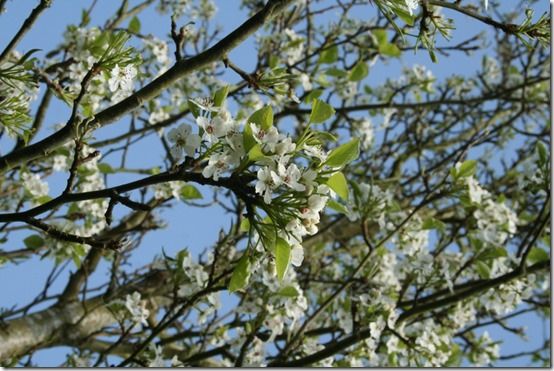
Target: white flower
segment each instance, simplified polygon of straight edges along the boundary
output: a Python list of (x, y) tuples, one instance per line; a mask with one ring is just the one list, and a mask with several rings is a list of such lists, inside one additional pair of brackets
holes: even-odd
[(42, 180), (38, 174), (24, 173), (21, 176), (23, 183), (24, 188), (34, 197), (36, 198), (48, 195), (49, 190), (49, 186), (47, 182), (42, 181)]
[(197, 117), (196, 121), (199, 126), (204, 129), (204, 133), (203, 138), (209, 142), (213, 142), (217, 141), (220, 137), (224, 136), (231, 130), (232, 126), (232, 121), (226, 119), (225, 115), (223, 116), (219, 115), (213, 119), (202, 116)]
[(250, 123), (250, 124), (254, 138), (260, 144), (264, 145), (264, 148), (268, 148), (270, 152), (275, 152), (275, 147), (278, 143), (280, 139), (280, 136), (277, 129), (272, 126), (267, 131), (259, 127), (255, 123)]
[(110, 73), (111, 76), (108, 81), (108, 85), (109, 89), (112, 93), (121, 90), (127, 92), (132, 90), (133, 86), (133, 79), (137, 76), (137, 71), (135, 67), (131, 65), (127, 65), (122, 69), (116, 64)]
[(154, 359), (148, 361), (148, 367), (160, 368), (165, 367), (165, 363), (163, 359), (162, 350), (163, 349), (159, 346), (151, 344), (151, 350), (153, 347), (154, 353)]
[(218, 112), (220, 108), (215, 106), (214, 107), (214, 102), (211, 98), (207, 98), (197, 97), (199, 98), (191, 99), (190, 102), (192, 103), (202, 110), (208, 112)]
[(371, 147), (374, 137), (373, 127), (371, 122), (368, 118), (363, 120), (359, 121), (358, 120), (356, 130), (357, 134), (361, 137), (362, 141), (361, 142), (362, 148), (367, 150)]
[(307, 188), (298, 182), (301, 176), (300, 170), (298, 168), (295, 164), (290, 164), (287, 169), (283, 164), (279, 163), (278, 166), (278, 172), (282, 182), (290, 188), (296, 191), (303, 191)]
[(263, 195), (264, 201), (268, 204), (272, 203), (271, 202), (272, 191), (276, 188), (281, 184), (281, 180), (279, 176), (272, 170), (268, 167), (263, 167), (258, 170), (257, 174), (258, 180), (255, 187), (256, 193)]
[(291, 251), (291, 263), (292, 265), (297, 267), (301, 266), (302, 262), (304, 258), (304, 254), (303, 247), (299, 244), (294, 244)]
[(480, 186), (477, 180), (472, 176), (466, 178), (466, 180), (468, 187), (468, 191), (471, 202), (480, 204), (481, 203), (483, 198), (490, 195), (490, 193), (482, 188)]
[(288, 28), (283, 31), (288, 39), (289, 44), (284, 50), (285, 55), (287, 60), (287, 64), (292, 65), (299, 61), (303, 57), (304, 45), (303, 40), (302, 42), (302, 37), (298, 36), (294, 30)]
[(327, 155), (324, 151), (321, 146), (316, 146), (304, 145), (303, 149), (307, 156), (318, 158), (321, 162), (323, 162), (327, 159)]
[(148, 121), (151, 124), (155, 124), (163, 121), (169, 118), (169, 113), (168, 113), (161, 107), (150, 113)]
[(227, 144), (229, 145), (229, 150), (227, 151), (229, 160), (231, 166), (236, 166), (240, 164), (241, 158), (245, 155), (244, 140), (242, 134), (233, 132), (231, 135), (227, 135), (225, 139)]
[(300, 76), (300, 81), (304, 90), (306, 91), (310, 91), (313, 88), (308, 75), (304, 73), (303, 72)]
[(328, 198), (329, 197), (322, 196), (315, 194), (311, 195), (308, 199), (308, 206), (312, 211), (317, 213), (321, 211), (325, 206), (327, 202)]
[(285, 137), (277, 143), (275, 144), (274, 149), (275, 154), (282, 156), (292, 152), (296, 149), (296, 144), (291, 141), (293, 140), (289, 137)]
[(410, 14), (411, 15), (413, 15), (413, 11), (417, 9), (419, 5), (419, 0), (405, 0), (406, 6), (407, 7)]
[(224, 153), (215, 153), (210, 156), (208, 161), (208, 165), (202, 170), (202, 175), (207, 178), (212, 178), (217, 181), (222, 173), (228, 169), (229, 169), (229, 165), (228, 156)]
[(172, 155), (175, 159), (180, 159), (182, 155), (183, 150), (188, 156), (193, 157), (197, 148), (200, 146), (201, 138), (196, 134), (192, 134), (192, 129), (190, 125), (186, 124), (181, 124), (179, 127), (171, 129), (168, 134), (169, 141), (174, 143), (170, 150)]
[(133, 323), (141, 323), (147, 326), (147, 319), (150, 313), (148, 309), (146, 309), (146, 302), (141, 300), (141, 296), (140, 293), (135, 291), (133, 294), (126, 296), (125, 305), (127, 309), (131, 314)]

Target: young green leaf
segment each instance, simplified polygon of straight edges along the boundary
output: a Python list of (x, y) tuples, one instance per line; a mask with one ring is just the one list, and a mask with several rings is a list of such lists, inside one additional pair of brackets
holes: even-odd
[(140, 33), (141, 25), (140, 21), (136, 16), (134, 17), (133, 17), (129, 23), (129, 24), (128, 28), (130, 32), (136, 34)]
[(99, 171), (102, 173), (107, 174), (111, 174), (115, 173), (115, 172), (109, 163), (99, 163), (98, 166)]
[(543, 166), (548, 163), (548, 161), (549, 157), (548, 152), (545, 146), (541, 141), (537, 142), (537, 151), (539, 158), (539, 165)]
[(39, 248), (43, 246), (45, 242), (41, 236), (34, 234), (36, 235), (31, 235), (24, 239), (23, 241), (26, 247), (30, 249), (35, 249)]
[(325, 121), (331, 117), (335, 112), (334, 108), (328, 104), (316, 98), (313, 102), (309, 122), (312, 123), (321, 123)]
[(246, 233), (250, 231), (250, 221), (248, 218), (244, 218), (241, 222), (239, 228), (240, 231)]
[(213, 100), (214, 102), (214, 106), (217, 107), (221, 107), (225, 100), (228, 94), (229, 90), (229, 86), (227, 85), (226, 85), (215, 92)]
[(253, 123), (260, 127), (261, 129), (266, 130), (270, 129), (273, 125), (273, 111), (271, 105), (267, 105), (252, 114), (247, 121), (247, 123)]
[(352, 81), (358, 81), (362, 80), (368, 75), (369, 71), (367, 65), (364, 61), (360, 61), (353, 67), (349, 74), (349, 80)]
[(283, 239), (278, 237), (276, 240), (275, 249), (276, 269), (279, 280), (283, 279), (289, 266), (291, 258), (291, 249), (289, 244)]
[(254, 137), (251, 126), (250, 125), (247, 120), (247, 122), (244, 129), (243, 136), (243, 143), (244, 147), (247, 152), (251, 150), (256, 144), (257, 143), (255, 138)]
[(329, 199), (327, 202), (326, 206), (336, 211), (345, 215), (349, 214), (348, 213), (348, 209), (343, 205), (332, 199)]
[(527, 261), (529, 264), (533, 264), (541, 262), (546, 261), (550, 258), (549, 257), (548, 253), (544, 250), (538, 247), (533, 247), (529, 253), (527, 257)]
[(283, 288), (276, 294), (278, 295), (288, 297), (295, 297), (299, 295), (297, 289), (292, 286), (288, 286)]
[(327, 180), (327, 185), (334, 191), (344, 200), (348, 200), (348, 184), (346, 178), (342, 172), (338, 172), (333, 175)]
[(248, 157), (250, 161), (254, 161), (254, 162), (259, 159), (266, 157), (262, 151), (261, 148), (260, 144), (256, 143), (248, 152)]
[(334, 168), (340, 168), (353, 161), (359, 156), (359, 147), (360, 139), (356, 138), (336, 148), (330, 153), (326, 162), (324, 163), (327, 165)]
[(474, 160), (465, 160), (457, 170), (457, 173), (456, 178), (463, 178), (471, 176), (475, 174), (477, 167), (477, 162)]
[(441, 221), (437, 219), (431, 217), (424, 220), (421, 228), (424, 230), (428, 230), (435, 229), (440, 231), (444, 231), (446, 227), (446, 225)]
[(242, 289), (247, 285), (250, 275), (250, 263), (249, 258), (247, 253), (245, 252), (238, 262), (233, 271), (229, 284), (228, 288), (230, 292), (234, 292), (238, 290)]
[(320, 63), (332, 64), (333, 63), (338, 59), (338, 47), (335, 45), (331, 47), (323, 50), (320, 55), (319, 62)]
[(204, 197), (203, 196), (196, 187), (190, 184), (186, 184), (181, 188), (180, 192), (180, 196), (185, 200), (197, 199), (201, 199)]

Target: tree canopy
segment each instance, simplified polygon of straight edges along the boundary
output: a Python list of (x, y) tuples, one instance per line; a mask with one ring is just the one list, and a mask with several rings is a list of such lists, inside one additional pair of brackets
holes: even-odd
[[(39, 0), (19, 27), (2, 36), (0, 57), (0, 268), (16, 280), (31, 280), (33, 265), (52, 268), (33, 300), (22, 303), (4, 295), (0, 307), (0, 366), (45, 366), (32, 358), (35, 353), (52, 348), (69, 349), (59, 366), (220, 366), (482, 366), (499, 364), (550, 366), (550, 332), (535, 349), (525, 346), (523, 338), (539, 336), (512, 323), (518, 318), (550, 324), (550, 13), (541, 14), (539, 1), (423, 0), (249, 0), (225, 2), (227, 22), (237, 24), (232, 30), (219, 25), (217, 0), (121, 0), (111, 2), (111, 14), (98, 16), (99, 1), (63, 3), (65, 7), (83, 7), (80, 18), (67, 20), (64, 33), (51, 49), (20, 47), (37, 32), (58, 0)], [(211, 236), (211, 246), (201, 246), (196, 239), (171, 238), (171, 247), (156, 241), (166, 228), (183, 226), (209, 207), (226, 222), (203, 225), (192, 233)], [(502, 332), (522, 338), (518, 351), (502, 347)], [(0, 0), (0, 21), (23, 2)], [(135, 260), (147, 253), (155, 257), (145, 265)]]

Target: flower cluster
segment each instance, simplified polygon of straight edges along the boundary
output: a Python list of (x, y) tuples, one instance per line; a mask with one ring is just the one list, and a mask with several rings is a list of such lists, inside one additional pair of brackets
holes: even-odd
[(125, 306), (131, 316), (131, 321), (136, 324), (140, 324), (147, 325), (147, 319), (151, 312), (146, 308), (146, 301), (141, 300), (141, 294), (135, 291), (131, 294), (127, 295), (125, 301)]
[(472, 175), (464, 178), (467, 185), (468, 195), (471, 202), (476, 208), (473, 215), (477, 223), (478, 228), (476, 233), (478, 238), (485, 243), (502, 246), (507, 239), (516, 232), (519, 220), (516, 214), (503, 202), (494, 201), (491, 194), (480, 186), (477, 180)]

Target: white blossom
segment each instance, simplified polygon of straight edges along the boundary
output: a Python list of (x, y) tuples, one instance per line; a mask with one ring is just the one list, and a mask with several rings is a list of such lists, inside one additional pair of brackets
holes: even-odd
[(181, 159), (184, 151), (188, 156), (193, 157), (196, 151), (200, 146), (201, 141), (200, 137), (196, 134), (192, 134), (192, 129), (190, 125), (186, 124), (181, 124), (179, 127), (171, 129), (168, 134), (168, 140), (174, 144), (170, 149), (172, 156), (176, 159)]

